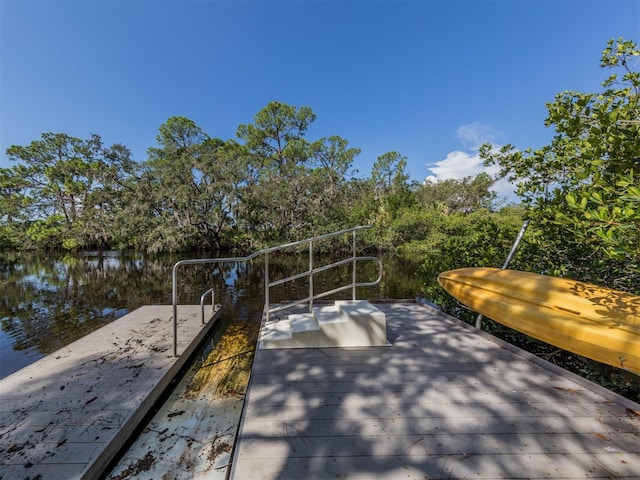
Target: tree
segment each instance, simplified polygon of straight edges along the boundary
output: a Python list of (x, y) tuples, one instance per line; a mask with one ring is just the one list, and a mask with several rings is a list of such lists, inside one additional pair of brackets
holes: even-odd
[(126, 207), (125, 200), (127, 193), (131, 191), (139, 173), (139, 164), (131, 159), (131, 153), (127, 147), (121, 144), (116, 144), (102, 151), (99, 173), (97, 177), (99, 186), (90, 191), (85, 201), (86, 206), (81, 213), (81, 220), (78, 224), (81, 228), (80, 238), (84, 239), (81, 246), (93, 245), (102, 248), (110, 247), (118, 243), (118, 239), (128, 236), (128, 232), (119, 229), (116, 220), (118, 216)]
[(62, 246), (66, 248), (75, 248), (83, 246), (106, 246), (109, 242), (113, 211), (119, 203), (119, 194), (127, 178), (136, 175), (136, 165), (130, 158), (130, 151), (122, 145), (104, 147), (99, 135), (93, 134), (86, 141), (60, 133), (44, 133), (41, 140), (32, 141), (29, 146), (11, 146), (7, 151), (10, 160), (22, 162), (4, 174), (5, 181), (8, 177), (13, 177), (13, 185), (23, 191), (19, 194), (14, 187), (13, 196), (18, 195), (23, 209), (22, 218), (31, 223), (27, 232), (37, 246)]
[(304, 106), (299, 108), (279, 102), (272, 101), (255, 115), (253, 124), (240, 125), (237, 130), (237, 137), (244, 141), (247, 148), (260, 167), (268, 169), (275, 169), (281, 174), (285, 174), (307, 161), (306, 143), (303, 139), (309, 126), (316, 118), (310, 107)]
[(323, 138), (315, 142), (310, 145), (310, 157), (314, 164), (316, 171), (320, 174), (326, 177), (328, 183), (331, 191), (335, 191), (346, 181), (346, 177), (350, 172), (354, 158), (361, 153), (360, 149), (348, 147), (349, 142), (345, 139), (335, 135), (327, 138)]
[[(379, 242), (386, 248), (404, 255), (453, 256), (455, 262), (466, 258), (454, 250), (455, 243), (464, 241), (470, 244), (484, 242), (481, 248), (485, 248), (484, 243), (491, 241), (491, 235), (481, 236), (485, 229), (479, 229), (477, 234), (470, 235), (468, 231), (458, 235), (457, 231), (463, 226), (470, 230), (476, 225), (472, 222), (479, 218), (478, 225), (484, 221), (496, 223), (512, 217), (495, 211), (494, 201), (497, 195), (489, 189), (495, 182), (488, 174), (482, 173), (474, 177), (467, 177), (461, 180), (450, 179), (437, 182), (427, 182), (421, 185), (414, 185), (415, 203), (398, 209), (388, 222), (388, 226), (379, 236)], [(502, 245), (496, 245), (499, 251)], [(430, 283), (434, 278), (429, 278)]]
[(610, 40), (601, 56), (601, 66), (605, 68), (619, 68), (623, 74), (620, 78), (615, 72), (602, 83), (604, 90), (598, 93), (563, 92), (557, 95), (554, 102), (547, 104), (548, 114), (545, 125), (555, 127), (555, 136), (550, 144), (537, 150), (528, 149), (521, 153), (509, 144), (496, 152), (489, 144), (482, 147), (481, 154), (487, 164), (498, 164), (502, 175), (518, 182), (518, 191), (528, 208), (528, 215), (552, 234), (557, 235), (554, 239), (577, 250), (591, 252), (592, 260), (602, 255), (616, 262), (623, 262), (627, 273), (637, 269), (640, 252), (640, 128), (640, 74), (633, 70), (637, 66), (640, 53), (634, 41)]
[(301, 238), (309, 229), (313, 222), (310, 214), (315, 193), (311, 176), (310, 159), (312, 154), (309, 143), (304, 138), (307, 128), (317, 118), (308, 106), (299, 108), (278, 102), (271, 102), (254, 116), (254, 123), (238, 126), (237, 135), (244, 143), (254, 176), (252, 182), (243, 192), (244, 214), (244, 224), (257, 238), (259, 242), (268, 243), (283, 241), (293, 236)]
[[(194, 197), (199, 186), (196, 174), (196, 159), (200, 154), (203, 143), (209, 139), (208, 135), (189, 118), (177, 116), (173, 116), (160, 126), (156, 137), (157, 147), (148, 148), (148, 158), (143, 167), (143, 172), (139, 184), (142, 199), (147, 201), (149, 205), (143, 206), (143, 210), (133, 217), (142, 223), (140, 230), (146, 232), (143, 238), (138, 239), (138, 246), (150, 251), (183, 250), (197, 246), (196, 230), (191, 223), (191, 215), (198, 200)], [(150, 213), (145, 219), (144, 210)]]
[(234, 224), (241, 187), (248, 181), (244, 160), (244, 150), (235, 142), (210, 138), (194, 121), (187, 118), (174, 116), (161, 125), (157, 137), (158, 147), (149, 148), (149, 157), (144, 166), (142, 178), (138, 184), (138, 194), (129, 202), (133, 212), (130, 218), (138, 224), (137, 229), (148, 233), (143, 237), (136, 240), (138, 246), (151, 251), (178, 250), (193, 248), (205, 248), (214, 252), (224, 247), (222, 237)]
[(412, 205), (415, 199), (409, 187), (408, 181), (409, 177), (405, 171), (407, 163), (407, 158), (396, 151), (391, 151), (379, 156), (372, 167), (371, 177), (371, 181), (374, 191), (374, 196), (377, 203), (377, 207), (376, 222), (379, 227), (386, 227), (400, 209)]
[(390, 151), (378, 157), (372, 168), (371, 177), (378, 196), (383, 196), (400, 192), (403, 189), (407, 188), (408, 175), (404, 172), (407, 164), (407, 158), (394, 151)]
[(493, 209), (498, 194), (490, 189), (495, 184), (495, 179), (483, 172), (474, 177), (469, 176), (462, 179), (446, 179), (435, 182), (427, 181), (417, 187), (415, 192), (417, 201), (421, 204), (427, 206), (438, 206), (449, 212), (468, 212), (482, 208)]
[(32, 200), (28, 193), (29, 184), (26, 179), (18, 175), (15, 169), (2, 168), (0, 171), (0, 250), (7, 250), (21, 246), (25, 247), (25, 227), (30, 219), (28, 213), (31, 208)]
[(311, 143), (309, 147), (310, 155), (310, 163), (313, 167), (311, 174), (311, 179), (313, 199), (311, 215), (313, 219), (314, 230), (309, 233), (316, 234), (334, 231), (353, 226), (349, 221), (350, 213), (354, 200), (348, 187), (347, 177), (354, 173), (351, 169), (355, 157), (360, 154), (360, 149), (350, 148), (347, 140), (338, 136), (331, 136)]

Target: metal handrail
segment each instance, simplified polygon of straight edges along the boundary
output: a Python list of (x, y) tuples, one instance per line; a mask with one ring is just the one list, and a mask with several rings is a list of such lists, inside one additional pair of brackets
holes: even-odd
[[(353, 283), (327, 291), (311, 295), (308, 297), (275, 307), (266, 309), (265, 314), (266, 315), (265, 322), (269, 322), (270, 314), (309, 302), (311, 311), (313, 300), (322, 298), (354, 287), (375, 286), (381, 281), (383, 273), (382, 262), (376, 257), (354, 257), (356, 258), (338, 262), (313, 270), (314, 273), (321, 271), (353, 261), (364, 260), (377, 262), (379, 267), (379, 274), (376, 280), (372, 282), (359, 282)], [(279, 281), (270, 283), (270, 287), (289, 281), (293, 277), (288, 277)], [(307, 276), (313, 272), (305, 272)], [(357, 300), (354, 296), (352, 300)], [(299, 278), (299, 275), (294, 276)]]
[(200, 298), (201, 316), (203, 326), (206, 322), (205, 323), (204, 303), (205, 299), (208, 294), (211, 294), (211, 301), (212, 309), (215, 313), (215, 297), (214, 288), (212, 287), (202, 294)]
[[(363, 286), (376, 286), (382, 278), (382, 262), (375, 257), (356, 257), (356, 235), (358, 231), (371, 228), (371, 226), (358, 226), (347, 229), (260, 250), (249, 255), (241, 257), (193, 259), (180, 260), (174, 264), (172, 272), (173, 335), (174, 341), (174, 356), (178, 357), (177, 346), (177, 303), (178, 299), (177, 276), (179, 268), (184, 265), (241, 262), (247, 262), (261, 255), (265, 256), (265, 303), (267, 307), (266, 320), (269, 321), (269, 313), (309, 302), (309, 306), (311, 310), (314, 300), (344, 290), (352, 288), (352, 299), (356, 301), (356, 287)], [(269, 257), (270, 253), (306, 244), (309, 244), (309, 269), (305, 272), (272, 282), (269, 278)], [(351, 258), (321, 267), (313, 268), (313, 243), (318, 241), (336, 237), (352, 232), (352, 254)], [(284, 306), (275, 307), (273, 310), (268, 308), (270, 288), (284, 283), (309, 276), (309, 296), (305, 299), (293, 302)], [(352, 271), (352, 283), (331, 291), (314, 294), (313, 274), (321, 272), (350, 262), (353, 264)], [(358, 260), (367, 261), (373, 260), (377, 262), (379, 267), (379, 276), (375, 282), (357, 283), (356, 278), (356, 264)], [(201, 298), (201, 308), (204, 309), (204, 297), (209, 293), (209, 289)], [(213, 293), (211, 288), (212, 296), (213, 303)]]
[[(271, 308), (266, 308), (265, 313), (265, 322), (270, 322), (270, 314), (302, 304), (309, 303), (309, 310), (312, 311), (313, 301), (354, 287), (375, 286), (381, 281), (383, 273), (382, 262), (376, 257), (354, 257), (340, 261), (317, 268), (312, 268), (305, 272), (278, 280), (279, 281), (269, 282), (268, 287), (276, 286), (300, 278), (307, 276), (312, 279), (313, 274), (352, 262), (361, 261), (374, 261), (378, 263), (379, 270), (377, 279), (372, 282), (355, 282), (327, 291), (319, 293), (313, 293), (313, 290), (308, 297)], [(356, 300), (355, 293), (351, 299)]]

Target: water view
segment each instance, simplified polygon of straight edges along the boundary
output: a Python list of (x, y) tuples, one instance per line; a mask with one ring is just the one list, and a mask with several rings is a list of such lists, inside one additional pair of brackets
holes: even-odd
[[(170, 304), (172, 287), (171, 278), (173, 263), (193, 255), (172, 255), (150, 256), (135, 252), (94, 251), (73, 253), (38, 252), (5, 255), (0, 261), (1, 290), (0, 295), (0, 378), (7, 376), (98, 328), (143, 305)], [(179, 304), (197, 304), (202, 293), (210, 287), (215, 287), (216, 302), (223, 306), (223, 320), (248, 323), (254, 330), (259, 324), (264, 302), (264, 264), (259, 258), (249, 262), (184, 267), (179, 274)], [(358, 296), (366, 299), (414, 298), (421, 296), (422, 286), (416, 274), (417, 266), (397, 257), (383, 257), (384, 277), (379, 287), (358, 289)], [(270, 278), (282, 278), (308, 267), (308, 257), (303, 254), (271, 259)], [(305, 297), (308, 293), (308, 283), (294, 282), (272, 292), (271, 302)], [(338, 283), (348, 283), (350, 271), (337, 269), (318, 275), (314, 283), (332, 288)], [(374, 264), (363, 264), (358, 281), (375, 280), (376, 270)], [(330, 263), (330, 259), (317, 258), (318, 265)], [(343, 292), (342, 298), (348, 298), (349, 292)]]

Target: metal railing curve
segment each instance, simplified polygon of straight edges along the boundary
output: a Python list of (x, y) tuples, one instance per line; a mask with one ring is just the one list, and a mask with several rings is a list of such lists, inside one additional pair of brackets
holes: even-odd
[[(374, 286), (380, 283), (383, 273), (382, 263), (377, 257), (367, 256), (357, 257), (356, 252), (356, 235), (358, 231), (371, 228), (371, 226), (358, 226), (347, 229), (260, 250), (249, 255), (241, 257), (193, 259), (182, 260), (175, 263), (172, 272), (173, 337), (173, 343), (174, 357), (178, 356), (177, 346), (178, 290), (178, 270), (185, 265), (225, 263), (234, 262), (246, 262), (263, 255), (265, 259), (264, 283), (265, 287), (265, 321), (269, 321), (271, 313), (307, 303), (311, 312), (314, 300), (328, 296), (345, 290), (352, 289), (352, 299), (356, 300), (356, 287)], [(309, 245), (309, 269), (288, 277), (271, 281), (269, 275), (269, 254), (302, 245)], [(352, 253), (350, 257), (333, 263), (319, 267), (314, 267), (313, 243), (346, 234), (352, 234)], [(305, 277), (309, 277), (309, 293), (308, 297), (270, 308), (270, 288)], [(315, 274), (350, 263), (352, 264), (352, 273), (351, 282), (340, 287), (327, 291), (316, 293), (313, 278)], [(356, 267), (358, 261), (375, 261), (378, 266), (378, 278), (372, 282), (357, 282), (357, 271)], [(214, 301), (213, 289), (209, 288), (200, 298), (201, 309), (204, 323), (204, 299), (208, 294), (212, 294), (212, 306)]]

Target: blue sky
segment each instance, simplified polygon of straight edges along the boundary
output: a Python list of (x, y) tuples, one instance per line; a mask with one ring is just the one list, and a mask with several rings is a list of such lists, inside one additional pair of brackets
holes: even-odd
[(251, 123), (254, 115), (272, 100), (311, 107), (318, 117), (306, 134), (309, 141), (338, 134), (363, 151), (353, 166), (365, 177), (378, 156), (395, 150), (408, 157), (408, 172), (412, 179), (455, 178), (478, 173), (477, 147), (486, 140), (498, 145), (510, 143), (521, 149), (546, 145), (554, 133), (544, 126), (547, 104), (562, 90), (597, 91), (608, 72), (599, 67), (600, 54), (609, 39), (623, 37), (640, 42), (640, 0), (384, 1), (222, 1), (104, 0), (64, 1), (0, 0), (0, 167), (12, 166), (4, 151), (11, 145), (26, 145), (46, 132), (61, 132), (84, 139), (92, 133), (100, 134), (105, 144), (124, 143), (137, 161), (145, 161), (147, 148), (155, 146), (159, 126), (174, 114), (191, 118), (212, 137), (234, 138), (238, 124)]

